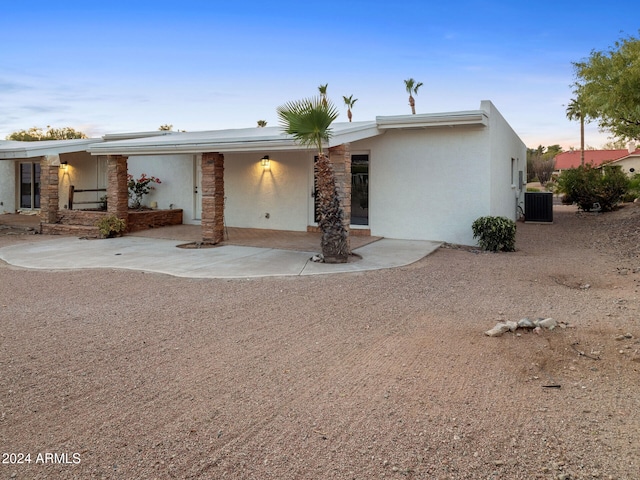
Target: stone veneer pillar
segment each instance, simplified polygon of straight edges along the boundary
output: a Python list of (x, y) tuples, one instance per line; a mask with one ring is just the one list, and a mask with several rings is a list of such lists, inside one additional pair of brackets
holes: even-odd
[(41, 158), (40, 165), (40, 214), (42, 222), (53, 224), (57, 222), (59, 206), (59, 178), (60, 160), (59, 155), (46, 155)]
[[(351, 208), (351, 160), (350, 145), (347, 143), (329, 148), (329, 160), (333, 167), (336, 184), (341, 207), (344, 215), (343, 220), (343, 224), (348, 234), (350, 230)], [(348, 246), (350, 252), (350, 244), (349, 237), (347, 237)]]
[(224, 240), (224, 156), (219, 153), (203, 153), (202, 158), (202, 209), (201, 218), (202, 240), (205, 242), (216, 244)]
[(109, 155), (107, 158), (107, 210), (109, 214), (112, 214), (123, 220), (128, 221), (128, 196), (127, 175), (128, 171), (127, 162), (128, 157), (119, 155)]

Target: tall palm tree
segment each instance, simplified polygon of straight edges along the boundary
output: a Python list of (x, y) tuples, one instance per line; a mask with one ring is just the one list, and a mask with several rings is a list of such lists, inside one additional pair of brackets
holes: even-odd
[(583, 113), (583, 109), (579, 99), (571, 99), (566, 109), (566, 115), (569, 120), (579, 120), (580, 122), (581, 148), (581, 165), (584, 166), (585, 162), (584, 135), (585, 117)]
[(344, 99), (345, 106), (347, 106), (347, 113), (349, 122), (353, 121), (352, 120), (352, 112), (351, 110), (358, 99), (353, 99), (353, 95), (352, 95), (348, 97), (347, 96), (343, 96), (343, 101)]
[(327, 106), (327, 94), (328, 82), (327, 84), (321, 85), (318, 88), (322, 102), (325, 107)]
[(348, 240), (348, 233), (343, 223), (344, 213), (339, 200), (333, 168), (328, 158), (323, 152), (323, 142), (327, 142), (331, 135), (331, 124), (338, 116), (338, 112), (331, 102), (325, 101), (321, 96), (289, 102), (277, 108), (277, 112), (283, 132), (293, 136), (298, 143), (304, 146), (318, 148), (318, 158), (315, 164), (316, 176), (316, 198), (318, 202), (319, 218), (318, 222), (322, 233), (321, 247), (325, 263), (346, 263), (349, 255)]
[(257, 122), (257, 126), (260, 128), (266, 127), (267, 125), (267, 121), (265, 120), (258, 120)]
[(424, 84), (421, 82), (417, 82), (412, 78), (403, 81), (405, 82), (406, 91), (409, 95), (409, 105), (411, 106), (412, 114), (416, 114), (415, 107), (415, 101), (413, 95), (417, 95), (419, 88)]

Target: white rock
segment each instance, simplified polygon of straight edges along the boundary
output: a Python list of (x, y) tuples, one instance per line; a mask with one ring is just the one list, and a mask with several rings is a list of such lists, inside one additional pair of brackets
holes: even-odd
[(518, 323), (513, 321), (506, 321), (505, 323), (509, 328), (510, 331), (513, 332), (518, 329)]
[(520, 319), (517, 323), (519, 327), (532, 329), (536, 326), (534, 322), (530, 319), (525, 317), (525, 318)]
[(538, 327), (549, 329), (547, 330), (552, 330), (557, 326), (557, 322), (552, 318), (547, 318), (538, 322)]
[(485, 335), (492, 337), (497, 337), (502, 335), (506, 332), (510, 330), (510, 327), (505, 323), (499, 322), (491, 329), (485, 332), (484, 331)]

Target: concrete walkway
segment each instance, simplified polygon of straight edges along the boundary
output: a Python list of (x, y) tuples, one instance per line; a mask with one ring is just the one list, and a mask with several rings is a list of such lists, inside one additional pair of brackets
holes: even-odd
[(25, 268), (53, 270), (102, 268), (135, 270), (160, 273), (181, 277), (200, 278), (236, 278), (299, 275), (312, 275), (363, 271), (397, 267), (414, 263), (440, 247), (440, 242), (381, 239), (353, 250), (359, 257), (345, 264), (328, 264), (312, 262), (310, 258), (318, 252), (311, 252), (245, 246), (227, 245), (198, 249), (176, 248), (184, 242), (177, 240), (125, 236), (120, 238), (88, 240), (66, 237), (31, 243), (23, 243), (0, 248), (0, 259), (12, 265)]

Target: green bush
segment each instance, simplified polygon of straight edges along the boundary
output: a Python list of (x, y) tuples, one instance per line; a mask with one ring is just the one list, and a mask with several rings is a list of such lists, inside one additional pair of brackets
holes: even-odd
[(515, 251), (516, 222), (504, 217), (487, 216), (478, 218), (473, 222), (472, 227), (474, 238), (477, 238), (479, 246), (483, 249), (495, 252), (500, 251)]
[(104, 217), (99, 220), (96, 224), (103, 238), (111, 238), (119, 235), (126, 230), (126, 222), (123, 220), (112, 214)]
[(623, 201), (628, 202), (633, 202), (635, 199), (640, 198), (640, 174), (635, 174), (630, 178), (629, 182), (629, 186), (627, 192), (623, 197)]
[(566, 170), (562, 172), (558, 179), (558, 191), (566, 196), (568, 200), (577, 204), (579, 208), (585, 211), (591, 211), (596, 203), (600, 205), (602, 212), (611, 211), (622, 201), (629, 188), (629, 180), (627, 176), (619, 167), (605, 166), (600, 170), (587, 165)]

